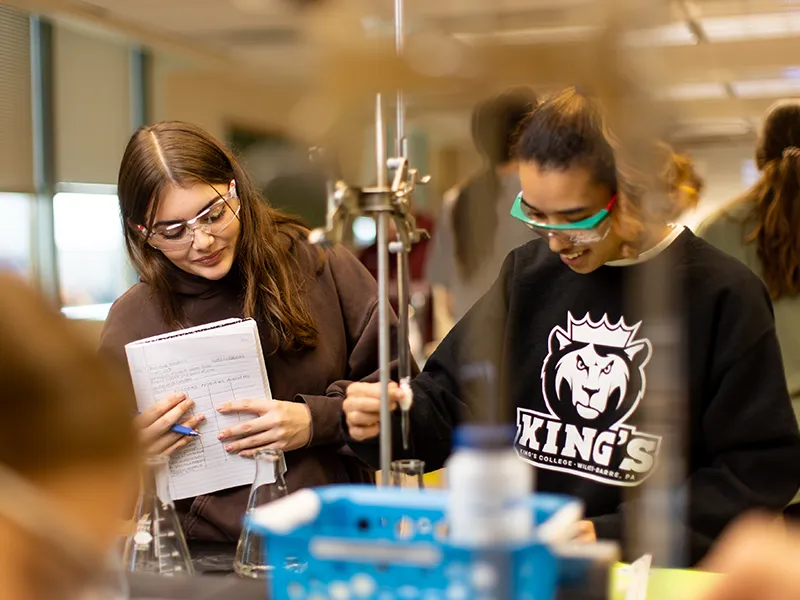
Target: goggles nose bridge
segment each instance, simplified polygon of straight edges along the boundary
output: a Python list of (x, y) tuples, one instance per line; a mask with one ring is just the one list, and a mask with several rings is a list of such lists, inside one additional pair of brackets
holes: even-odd
[(208, 223), (196, 223), (190, 227), (193, 235), (198, 229), (207, 235), (213, 235), (212, 230), (211, 232), (212, 225)]
[(215, 235), (212, 231), (212, 225), (207, 223), (196, 223), (190, 226), (191, 236), (191, 240), (193, 244), (196, 236), (197, 230), (200, 230), (205, 236), (210, 237), (215, 237)]

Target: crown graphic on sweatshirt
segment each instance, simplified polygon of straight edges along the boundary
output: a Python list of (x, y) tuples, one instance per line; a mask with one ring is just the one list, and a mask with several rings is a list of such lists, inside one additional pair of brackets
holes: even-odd
[(614, 326), (608, 321), (608, 316), (604, 315), (603, 319), (597, 322), (592, 321), (588, 312), (582, 319), (576, 320), (570, 312), (568, 318), (568, 334), (571, 341), (620, 348), (626, 348), (633, 340), (641, 324), (641, 322), (631, 327), (626, 325), (622, 317)]

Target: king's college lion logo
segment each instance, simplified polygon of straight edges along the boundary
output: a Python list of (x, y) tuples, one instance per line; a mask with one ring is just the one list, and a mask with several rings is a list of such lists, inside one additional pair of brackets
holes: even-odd
[(549, 351), (542, 368), (542, 393), (550, 414), (519, 408), (517, 416), (517, 450), (522, 458), (541, 468), (570, 472), (580, 476), (616, 485), (639, 485), (652, 471), (662, 438), (640, 432), (624, 422), (634, 413), (645, 395), (646, 381), (645, 369), (651, 357), (652, 347), (649, 340), (635, 338), (642, 323), (628, 327), (622, 318), (612, 324), (606, 314), (597, 322), (592, 321), (589, 314), (578, 320), (568, 313), (566, 329), (556, 326), (549, 335), (548, 344)]

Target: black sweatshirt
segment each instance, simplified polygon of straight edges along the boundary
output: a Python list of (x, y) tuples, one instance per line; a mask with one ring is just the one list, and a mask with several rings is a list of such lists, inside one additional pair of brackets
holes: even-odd
[[(689, 556), (658, 558), (659, 563), (685, 567), (699, 561), (722, 530), (737, 515), (757, 507), (780, 511), (800, 488), (800, 437), (787, 391), (769, 297), (759, 279), (742, 265), (686, 230), (653, 259), (625, 266), (605, 266), (586, 276), (570, 271), (542, 240), (533, 241), (508, 255), (497, 283), (450, 332), (412, 385), (416, 400), (412, 412), (412, 456), (425, 460), (428, 472), (442, 467), (450, 452), (453, 427), (467, 419), (499, 417), (517, 424), (516, 450), (520, 458), (537, 466), (536, 490), (574, 495), (582, 500), (599, 538), (622, 540), (625, 559), (635, 558), (624, 541), (624, 515), (641, 508), (640, 487), (659, 466), (659, 455), (670, 451), (670, 424), (641, 427), (645, 404), (658, 390), (669, 393), (675, 368), (685, 375), (684, 396), (689, 407), (666, 416), (683, 423), (684, 478), (676, 484), (674, 500), (686, 499), (682, 531)], [(681, 365), (658, 352), (665, 328), (641, 319), (648, 312), (629, 300), (633, 280), (668, 266), (667, 276), (657, 286), (672, 291), (679, 307), (677, 329), (684, 341)], [(350, 446), (367, 462), (378, 465), (377, 441), (358, 443), (350, 439)], [(403, 455), (398, 426), (394, 429), (395, 458)]]

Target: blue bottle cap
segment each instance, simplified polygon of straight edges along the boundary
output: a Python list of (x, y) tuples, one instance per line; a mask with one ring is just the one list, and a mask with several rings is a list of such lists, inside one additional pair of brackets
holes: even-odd
[(465, 448), (490, 450), (507, 449), (512, 449), (516, 434), (516, 428), (512, 425), (500, 425), (471, 424), (459, 426), (455, 431), (453, 441), (453, 445), (454, 449), (467, 449)]

